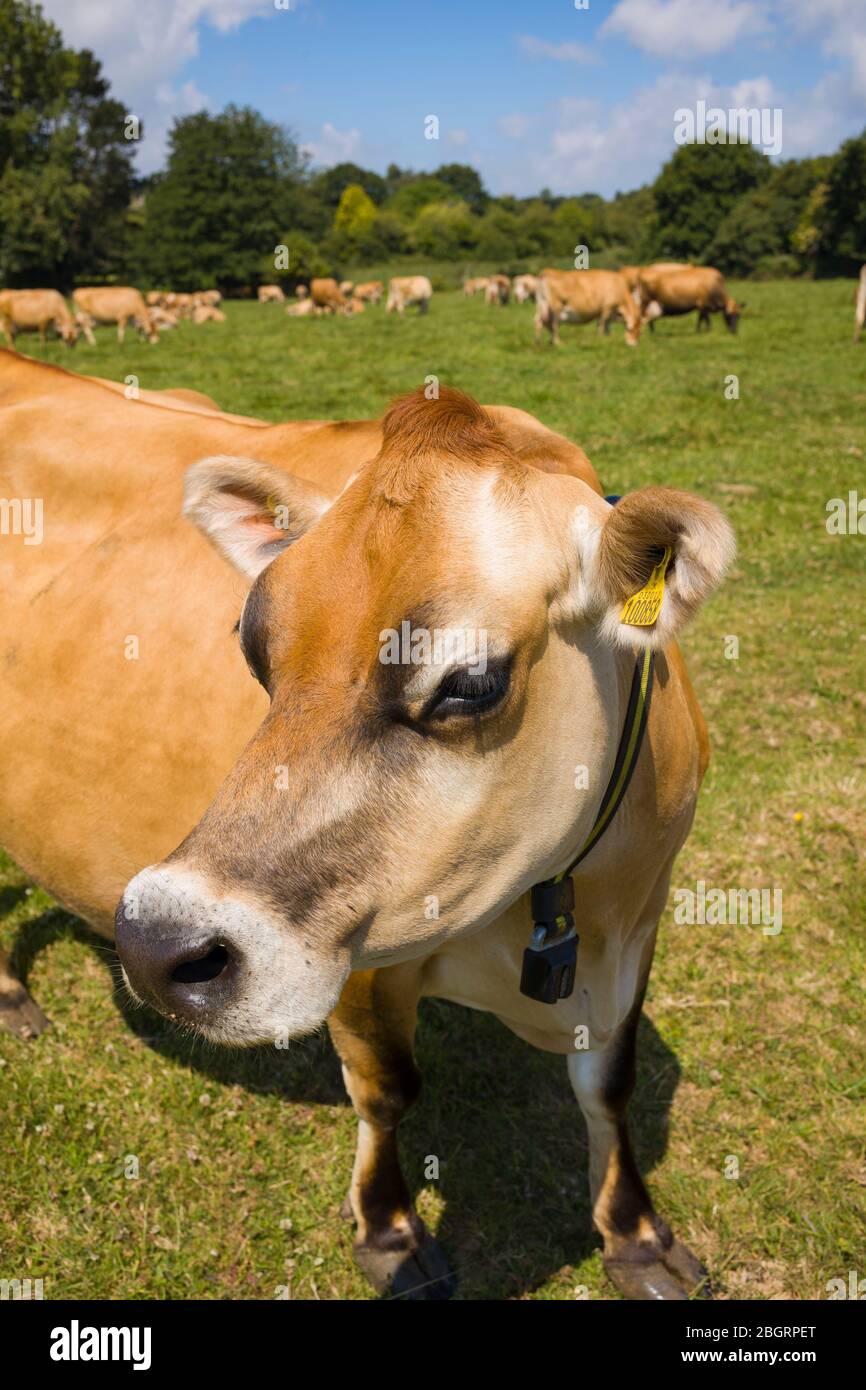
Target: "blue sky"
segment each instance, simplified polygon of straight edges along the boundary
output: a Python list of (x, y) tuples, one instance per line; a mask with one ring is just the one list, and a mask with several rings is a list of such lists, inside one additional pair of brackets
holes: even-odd
[[(606, 195), (650, 181), (673, 148), (674, 112), (703, 98), (711, 105), (779, 108), (782, 113), (782, 158), (829, 152), (866, 125), (866, 0), (590, 0), (586, 11), (562, 0), (298, 0), (286, 11), (271, 0), (42, 0), (70, 43), (95, 49), (119, 97), (145, 122), (146, 137), (138, 156), (142, 173), (161, 166), (172, 117), (205, 107), (219, 109), (230, 101), (253, 106), (291, 128), (319, 165), (350, 159), (383, 172), (390, 161), (422, 170), (456, 159), (477, 166), (491, 191), (527, 195), (546, 185), (559, 193), (597, 191)], [(431, 114), (439, 119), (439, 140), (425, 139), (424, 120)]]

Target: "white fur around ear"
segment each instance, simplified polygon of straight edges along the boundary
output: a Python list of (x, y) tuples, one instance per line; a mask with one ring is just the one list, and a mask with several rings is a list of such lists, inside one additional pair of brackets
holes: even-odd
[(311, 484), (266, 463), (233, 456), (213, 456), (202, 460), (188, 468), (185, 475), (183, 512), (208, 538), (223, 555), (252, 580), (283, 550), (307, 531), (330, 505), (329, 499)]
[[(646, 487), (628, 495), (612, 506), (600, 531), (586, 580), (592, 608), (597, 612), (602, 636), (614, 645), (630, 647), (663, 647), (673, 639), (723, 578), (735, 554), (735, 537), (731, 527), (718, 508), (688, 493), (661, 487)], [(667, 548), (671, 550), (661, 607), (656, 621), (651, 626), (634, 626), (620, 621), (625, 601), (642, 589)]]

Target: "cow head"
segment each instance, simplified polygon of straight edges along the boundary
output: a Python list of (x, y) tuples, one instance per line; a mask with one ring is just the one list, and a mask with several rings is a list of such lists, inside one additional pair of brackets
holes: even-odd
[(745, 302), (741, 304), (737, 303), (734, 299), (728, 296), (725, 303), (724, 312), (725, 321), (729, 331), (732, 333), (736, 333), (740, 316), (747, 306)]
[[(429, 954), (446, 941), (486, 926), (536, 881), (559, 869), (593, 824), (602, 774), (613, 763), (636, 644), (666, 644), (721, 577), (732, 552), (732, 532), (715, 508), (689, 495), (660, 488), (644, 488), (611, 507), (583, 481), (524, 464), (491, 418), (470, 398), (446, 389), (436, 401), (417, 393), (396, 403), (384, 420), (382, 448), (332, 505), (310, 484), (269, 465), (233, 458), (205, 459), (187, 471), (185, 514), (251, 583), (239, 621), (239, 641), (251, 672), (271, 697), (270, 711), (198, 824), (166, 861), (144, 870), (128, 885), (117, 913), (118, 949), (130, 983), (138, 995), (217, 1041), (248, 1043), (301, 1034), (320, 1025), (335, 1006), (348, 972)], [(663, 606), (655, 628), (627, 627), (619, 620), (624, 600), (644, 584), (666, 546), (672, 554)], [(200, 672), (203, 693), (220, 672)], [(589, 768), (589, 791), (573, 770)]]

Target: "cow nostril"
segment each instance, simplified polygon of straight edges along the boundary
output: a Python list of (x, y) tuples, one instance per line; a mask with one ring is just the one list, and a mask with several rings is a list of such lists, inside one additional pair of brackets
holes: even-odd
[(201, 983), (215, 979), (225, 970), (230, 960), (229, 952), (224, 945), (216, 945), (204, 956), (184, 962), (176, 967), (171, 974), (171, 981), (179, 983)]

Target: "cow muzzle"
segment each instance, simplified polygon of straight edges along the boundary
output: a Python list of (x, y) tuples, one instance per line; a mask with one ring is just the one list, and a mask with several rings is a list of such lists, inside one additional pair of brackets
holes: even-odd
[(348, 952), (323, 953), (301, 938), (270, 908), (247, 897), (218, 894), (200, 873), (167, 863), (143, 871), (128, 885), (117, 909), (115, 921), (117, 946), (127, 985), (134, 996), (173, 1020), (192, 1027), (214, 1041), (238, 1046), (269, 1042), (279, 1045), (320, 1027), (334, 1007), (349, 971)]

